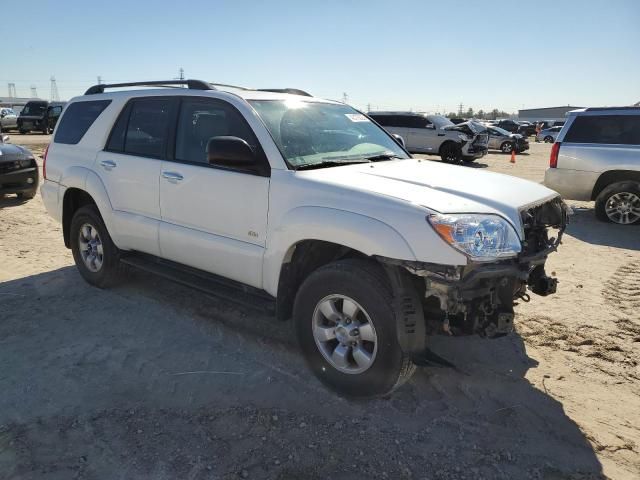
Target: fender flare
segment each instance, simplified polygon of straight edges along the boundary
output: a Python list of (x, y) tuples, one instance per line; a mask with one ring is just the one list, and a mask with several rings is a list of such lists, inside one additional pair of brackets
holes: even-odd
[(377, 219), (361, 214), (328, 207), (305, 206), (292, 209), (281, 217), (278, 226), (269, 233), (264, 259), (263, 278), (263, 288), (273, 296), (277, 295), (282, 265), (288, 261), (299, 242), (307, 240), (319, 240), (344, 246), (360, 252), (368, 256), (380, 256), (408, 260), (416, 260), (415, 253), (401, 234), (391, 226)]

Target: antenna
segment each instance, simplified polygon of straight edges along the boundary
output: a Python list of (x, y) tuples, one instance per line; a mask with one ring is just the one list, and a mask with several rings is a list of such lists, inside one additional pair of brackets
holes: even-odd
[(34, 98), (38, 98), (37, 90), (35, 85), (31, 85), (30, 89), (31, 91), (31, 97)]
[(11, 98), (13, 98), (17, 96), (16, 93), (15, 83), (8, 83), (8, 96)]
[(57, 87), (56, 80), (54, 76), (51, 76), (50, 81), (50, 100), (53, 101), (59, 101), (59, 95)]

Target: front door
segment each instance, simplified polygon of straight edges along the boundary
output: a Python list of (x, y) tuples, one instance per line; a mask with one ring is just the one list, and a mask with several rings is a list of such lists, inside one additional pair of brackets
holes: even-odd
[[(262, 263), (266, 240), (269, 188), (268, 163), (256, 138), (241, 114), (227, 102), (211, 98), (189, 97), (182, 100), (176, 133), (174, 159), (163, 161), (160, 174), (160, 198), (161, 222), (159, 236), (162, 257), (262, 289)], [(256, 164), (238, 168), (208, 163), (207, 142), (216, 136), (235, 136), (247, 141), (256, 154)]]
[[(430, 153), (437, 149), (435, 147), (441, 143), (437, 140), (438, 132), (433, 124), (426, 117), (419, 115), (414, 115), (409, 118), (411, 123), (408, 129), (408, 136), (409, 142), (415, 151), (425, 152)], [(441, 136), (445, 136), (443, 132)]]

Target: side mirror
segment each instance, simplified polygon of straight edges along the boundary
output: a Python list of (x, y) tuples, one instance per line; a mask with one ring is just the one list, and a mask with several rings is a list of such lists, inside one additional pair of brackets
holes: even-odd
[(406, 147), (403, 137), (397, 134), (394, 134), (392, 135), (397, 142), (398, 143), (404, 148)]
[(219, 165), (233, 167), (249, 166), (255, 164), (255, 154), (251, 146), (244, 140), (240, 138), (232, 136), (217, 136), (209, 139), (207, 146), (207, 153), (208, 163), (212, 165)]

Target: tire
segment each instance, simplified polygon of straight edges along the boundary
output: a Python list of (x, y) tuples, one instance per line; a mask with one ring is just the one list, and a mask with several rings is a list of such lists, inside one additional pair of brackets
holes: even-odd
[(34, 191), (26, 192), (22, 192), (17, 194), (17, 196), (18, 198), (27, 200), (32, 199), (34, 198), (36, 194), (36, 190), (32, 190)]
[(514, 144), (511, 142), (504, 142), (501, 146), (501, 148), (500, 148), (503, 153), (511, 153), (511, 152), (514, 148)]
[(462, 155), (460, 146), (458, 144), (449, 141), (441, 146), (440, 151), (441, 160), (446, 163), (459, 163), (461, 159)]
[(544, 138), (544, 142), (547, 143), (554, 143), (554, 141), (553, 137), (549, 136), (547, 136)]
[[(120, 252), (113, 242), (95, 205), (88, 205), (77, 210), (72, 219), (70, 229), (70, 244), (75, 263), (81, 275), (89, 284), (101, 288), (106, 288), (118, 282), (122, 268), (120, 261)], [(96, 253), (96, 262), (86, 261), (85, 256), (91, 257), (85, 248), (81, 248), (80, 238), (93, 240), (92, 251)], [(90, 227), (89, 235), (83, 230), (86, 226)], [(97, 243), (93, 234), (94, 229), (97, 233)], [(90, 268), (88, 264), (92, 264), (95, 269)], [(98, 258), (101, 262), (98, 267)], [(102, 255), (98, 254), (102, 249)]]
[(595, 204), (595, 212), (598, 219), (604, 221), (624, 225), (636, 225), (640, 224), (640, 182), (630, 181), (623, 181), (614, 183), (608, 186), (597, 196)]
[[(373, 397), (388, 394), (408, 380), (415, 370), (415, 366), (409, 357), (403, 353), (397, 339), (396, 322), (392, 306), (392, 294), (385, 275), (379, 266), (366, 260), (348, 259), (329, 264), (315, 271), (304, 281), (295, 298), (293, 314), (297, 337), (304, 357), (310, 368), (323, 383), (340, 394), (351, 397)], [(332, 304), (340, 319), (337, 324), (324, 315), (322, 308)], [(337, 351), (346, 352), (342, 369), (337, 366), (335, 360), (330, 360)], [(351, 340), (355, 338), (356, 347), (342, 347), (339, 338)], [(323, 336), (314, 334), (318, 329), (328, 332)], [(364, 349), (369, 355), (363, 361), (361, 353)], [(355, 350), (358, 350), (360, 361), (356, 361)], [(366, 337), (364, 333), (366, 325), (370, 323)], [(324, 344), (319, 338), (328, 339)], [(351, 310), (348, 305), (360, 309)], [(373, 337), (375, 341), (367, 341)]]

